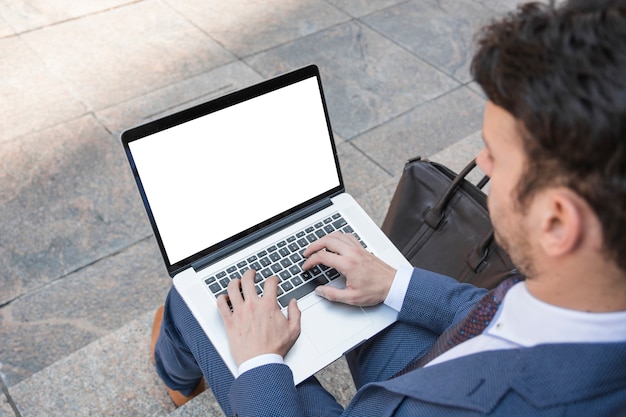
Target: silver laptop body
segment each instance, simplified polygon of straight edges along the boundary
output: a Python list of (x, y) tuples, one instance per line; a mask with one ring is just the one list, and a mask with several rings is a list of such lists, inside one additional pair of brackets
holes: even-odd
[(301, 253), (308, 243), (334, 230), (357, 235), (365, 248), (392, 266), (410, 265), (353, 198), (345, 192), (318, 69), (314, 66), (309, 66), (128, 130), (122, 133), (122, 142), (163, 258), (174, 285), (233, 374), (237, 376), (237, 368), (231, 355), (222, 320), (216, 305), (216, 297), (223, 292), (228, 282), (250, 269), (257, 269), (258, 289), (262, 293), (263, 280), (270, 275), (279, 275), (279, 301), (282, 306), (295, 297), (302, 312), (302, 334), (284, 361), (292, 368), (296, 385), (396, 321), (396, 312), (383, 305), (367, 308), (355, 307), (327, 301), (309, 291), (316, 285), (345, 286), (345, 279), (331, 268), (323, 266), (310, 272), (296, 269), (303, 261)]

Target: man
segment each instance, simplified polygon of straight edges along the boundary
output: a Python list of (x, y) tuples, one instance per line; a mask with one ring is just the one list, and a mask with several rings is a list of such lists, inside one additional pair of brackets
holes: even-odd
[(266, 295), (257, 298), (250, 273), (231, 283), (228, 289), (232, 312), (224, 296), (218, 300), (234, 357), (241, 369), (236, 379), (229, 373), (175, 289), (169, 293), (155, 355), (159, 374), (179, 404), (204, 387), (203, 376), (227, 415), (251, 416), (266, 415), (434, 416), (469, 415), (626, 415), (626, 256), (626, 48), (626, 1), (570, 1), (557, 7), (530, 3), (481, 31), (472, 67), (473, 75), (488, 97), (483, 128), (485, 146), (476, 161), (491, 178), (489, 207), (497, 239), (528, 279), (511, 286), (489, 326), (480, 334), (413, 369), (410, 364), (424, 355), (447, 329), (452, 329), (471, 312), (501, 295), (484, 297), (486, 291), (420, 269), (396, 271), (367, 252), (349, 235), (333, 234), (311, 244), (306, 253), (305, 269), (321, 263), (339, 269), (347, 278), (347, 288), (318, 287), (318, 294), (332, 301), (358, 305), (388, 304), (399, 311), (397, 323), (346, 356), (358, 391), (345, 411), (313, 377), (294, 387), (290, 370), (281, 360), (300, 334), (300, 313), (294, 300), (290, 305), (287, 319), (279, 312), (275, 298), (276, 281), (266, 285)]

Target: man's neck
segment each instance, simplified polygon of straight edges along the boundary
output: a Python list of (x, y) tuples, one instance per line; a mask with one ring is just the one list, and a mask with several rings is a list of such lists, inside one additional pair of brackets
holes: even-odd
[(592, 268), (563, 268), (551, 271), (545, 270), (527, 278), (526, 283), (529, 292), (535, 297), (547, 303), (563, 308), (594, 313), (601, 313), (621, 311), (626, 311), (626, 278), (622, 272), (614, 266), (603, 264), (604, 267)]

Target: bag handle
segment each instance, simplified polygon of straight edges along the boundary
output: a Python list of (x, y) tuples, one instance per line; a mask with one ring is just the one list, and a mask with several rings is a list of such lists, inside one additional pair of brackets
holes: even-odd
[[(452, 197), (457, 187), (476, 166), (476, 160), (472, 159), (462, 171), (456, 176), (435, 206), (427, 211), (424, 216), (425, 223), (433, 229), (437, 228), (443, 219), (444, 210)], [(481, 190), (489, 180), (489, 177), (485, 175), (476, 186)]]

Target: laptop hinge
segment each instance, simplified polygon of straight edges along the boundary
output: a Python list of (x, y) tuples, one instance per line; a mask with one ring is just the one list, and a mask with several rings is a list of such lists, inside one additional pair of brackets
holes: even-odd
[(214, 252), (191, 264), (195, 271), (200, 271), (215, 262), (229, 256), (234, 252), (265, 238), (269, 235), (289, 226), (303, 219), (332, 205), (330, 197), (311, 205), (274, 223), (251, 235), (230, 244), (225, 247)]

